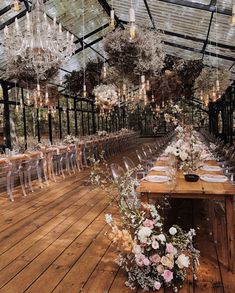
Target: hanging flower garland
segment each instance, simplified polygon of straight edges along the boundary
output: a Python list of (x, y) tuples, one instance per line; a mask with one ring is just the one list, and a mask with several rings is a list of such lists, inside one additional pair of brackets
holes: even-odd
[(100, 84), (94, 88), (93, 93), (95, 96), (95, 100), (96, 104), (100, 111), (100, 115), (105, 116), (109, 115), (113, 109), (118, 103), (118, 98), (117, 89), (115, 85), (111, 84), (107, 85), (103, 84)]
[(159, 32), (155, 30), (151, 30), (144, 28), (137, 27), (136, 34), (135, 38), (131, 39), (130, 40), (129, 29), (123, 30), (119, 29), (115, 31), (108, 34), (107, 35), (104, 40), (104, 48), (107, 54), (111, 64), (117, 68), (121, 75), (129, 77), (134, 75), (138, 75), (141, 73), (150, 73), (155, 76), (159, 74), (164, 65), (165, 54), (162, 41)]
[(195, 84), (195, 96), (200, 99), (203, 92), (203, 95), (208, 95), (209, 98), (212, 98), (212, 94), (216, 91), (218, 95), (222, 95), (230, 84), (230, 72), (226, 69), (218, 69), (218, 70), (215, 68), (207, 67), (202, 70), (202, 71), (199, 77), (196, 79)]

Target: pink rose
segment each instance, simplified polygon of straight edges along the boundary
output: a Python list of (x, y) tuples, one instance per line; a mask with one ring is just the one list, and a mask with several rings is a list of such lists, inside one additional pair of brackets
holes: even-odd
[(144, 262), (145, 256), (142, 254), (139, 254), (135, 255), (135, 260), (138, 266), (142, 267), (143, 265), (144, 267)]
[(162, 275), (166, 283), (172, 282), (171, 281), (173, 278), (173, 272), (172, 272), (169, 270), (164, 270), (163, 274)]
[(159, 244), (158, 241), (154, 240), (153, 239), (152, 246), (153, 249), (158, 249), (159, 248)]
[(155, 264), (160, 262), (161, 258), (158, 254), (155, 254), (151, 256), (150, 259), (154, 264), (155, 262)]
[(149, 266), (150, 264), (150, 262), (148, 258), (144, 258), (143, 262), (145, 266)]
[(150, 227), (148, 228), (152, 229), (154, 228), (154, 224), (152, 220), (147, 219), (143, 222), (143, 226), (146, 227)]
[(155, 281), (154, 283), (154, 287), (157, 291), (158, 290), (161, 288), (161, 283), (157, 281)]
[(166, 252), (169, 253), (173, 253), (174, 251), (174, 247), (171, 243), (167, 243), (166, 246)]

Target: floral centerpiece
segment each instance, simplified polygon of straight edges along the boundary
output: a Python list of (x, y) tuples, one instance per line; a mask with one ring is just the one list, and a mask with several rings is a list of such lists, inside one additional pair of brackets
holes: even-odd
[(208, 155), (208, 149), (199, 139), (197, 132), (193, 130), (192, 126), (188, 125), (188, 126), (179, 126), (175, 130), (177, 134), (175, 140), (166, 148), (165, 153), (167, 155), (174, 155), (177, 159), (179, 164), (179, 168), (185, 171), (193, 170), (194, 171), (203, 165), (203, 162)]
[(106, 131), (97, 131), (97, 135), (101, 137), (103, 137), (108, 135), (108, 132)]
[(188, 269), (192, 270), (194, 278), (196, 278), (196, 270), (199, 263), (199, 251), (194, 248), (193, 243), (193, 238), (196, 232), (192, 229), (187, 233), (178, 226), (174, 225), (165, 233), (161, 218), (155, 206), (153, 205), (144, 205), (144, 211), (133, 207), (129, 208), (122, 205), (120, 209), (122, 218), (122, 224), (120, 228), (110, 214), (106, 214), (106, 221), (111, 227), (111, 232), (108, 236), (117, 246), (120, 253), (117, 260), (118, 265), (126, 271), (128, 276), (126, 285), (133, 289), (138, 285), (145, 290), (158, 290), (162, 287), (172, 287), (175, 292), (178, 292), (178, 289), (182, 284), (185, 279)]
[(72, 135), (68, 135), (64, 137), (66, 138), (63, 139), (63, 143), (68, 144), (73, 144), (79, 141), (79, 139)]

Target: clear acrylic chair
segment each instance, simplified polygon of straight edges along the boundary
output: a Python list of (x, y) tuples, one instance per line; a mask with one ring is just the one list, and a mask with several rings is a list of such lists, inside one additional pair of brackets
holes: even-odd
[(5, 162), (1, 162), (0, 167), (0, 178), (4, 178), (5, 176), (6, 180), (7, 192), (8, 196), (11, 201), (14, 201), (14, 199), (11, 188), (11, 174), (12, 164), (10, 162), (4, 161)]
[(12, 161), (11, 164), (12, 164), (11, 169), (10, 180), (11, 178), (11, 190), (13, 193), (15, 180), (17, 178), (21, 179), (20, 180), (20, 184), (22, 189), (23, 195), (23, 196), (27, 196), (25, 188), (29, 187), (31, 190), (32, 191), (33, 191), (32, 187), (31, 178), (30, 168), (31, 169), (30, 163), (30, 159), (23, 159), (25, 160), (20, 160)]
[(123, 168), (119, 165), (115, 163), (112, 163), (111, 166), (111, 170), (115, 183), (119, 184), (124, 176), (125, 174), (125, 172)]

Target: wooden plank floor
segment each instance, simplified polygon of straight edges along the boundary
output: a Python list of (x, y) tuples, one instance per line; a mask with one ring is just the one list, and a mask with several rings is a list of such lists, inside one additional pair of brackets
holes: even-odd
[[(144, 292), (140, 289), (132, 290), (125, 287), (125, 274), (115, 263), (116, 254), (114, 246), (110, 243), (105, 234), (108, 228), (104, 221), (104, 214), (108, 212), (116, 213), (115, 208), (111, 205), (104, 191), (85, 184), (89, 170), (85, 170), (56, 183), (51, 182), (49, 188), (39, 189), (25, 198), (21, 198), (19, 189), (14, 203), (9, 202), (3, 193), (0, 198), (0, 292), (9, 293), (32, 292), (38, 293), (51, 292), (70, 293), (74, 292), (99, 293), (137, 293)], [(180, 292), (186, 293), (235, 293), (235, 276), (227, 271), (225, 265), (226, 256), (224, 228), (224, 218), (222, 214), (218, 223), (219, 237), (217, 247), (213, 242), (210, 229), (211, 223), (202, 208), (206, 203), (195, 204), (192, 200), (184, 203), (174, 211), (174, 215), (179, 223), (187, 223), (188, 228), (193, 226), (199, 229), (196, 243), (201, 252), (201, 265), (198, 276), (198, 280), (194, 283), (190, 275)], [(130, 155), (134, 157), (134, 148), (112, 159), (112, 161), (120, 162), (123, 155)], [(161, 289), (159, 293), (166, 293), (173, 292), (169, 289)]]

